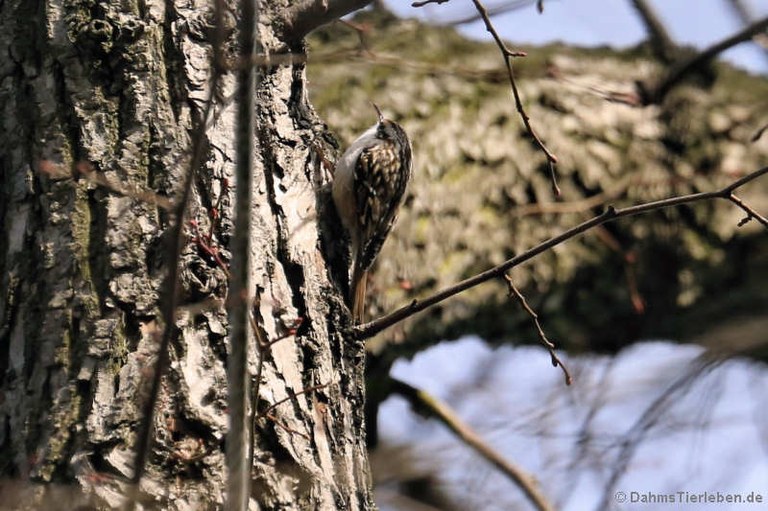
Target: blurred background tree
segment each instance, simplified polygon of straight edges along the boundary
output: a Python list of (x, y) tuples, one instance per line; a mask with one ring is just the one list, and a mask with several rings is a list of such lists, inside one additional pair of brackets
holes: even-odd
[[(375, 269), (369, 299), (377, 317), (482, 271), (612, 206), (621, 206), (716, 188), (765, 164), (768, 144), (759, 134), (766, 122), (765, 27), (758, 25), (734, 58), (751, 73), (722, 61), (718, 51), (703, 60), (697, 47), (679, 44), (670, 33), (705, 50), (760, 20), (757, 11), (737, 2), (709, 2), (685, 19), (671, 7), (642, 2), (598, 6), (588, 2), (544, 3), (544, 14), (537, 14), (534, 1), (487, 3), (495, 28), (515, 41), (577, 40), (594, 46), (578, 48), (559, 43), (514, 47), (529, 54), (513, 62), (524, 105), (540, 137), (557, 156), (558, 198), (552, 191), (546, 157), (532, 144), (515, 110), (502, 58), (470, 3), (429, 4), (419, 11), (383, 2), (343, 24), (332, 24), (311, 35), (309, 75), (312, 99), (324, 118), (347, 142), (372, 121), (374, 110), (359, 106), (373, 100), (407, 128), (414, 142), (416, 178), (408, 201)], [(757, 221), (739, 225), (744, 212), (721, 200), (665, 210), (608, 224), (541, 255), (511, 273), (540, 318), (545, 331), (578, 369), (574, 388), (565, 388), (558, 373), (548, 368), (545, 350), (491, 347), (541, 343), (529, 314), (517, 305), (503, 279), (474, 288), (369, 339), (369, 425), (374, 423), (376, 403), (391, 394), (387, 373), (438, 394), (466, 413), (470, 422), (496, 440), (493, 444), (540, 476), (545, 493), (567, 510), (606, 506), (602, 496), (623, 477), (649, 491), (749, 488), (738, 475), (721, 484), (711, 482), (724, 474), (715, 468), (677, 490), (672, 482), (685, 471), (664, 456), (655, 480), (627, 461), (621, 442), (640, 442), (644, 414), (659, 396), (674, 394), (664, 406), (675, 423), (670, 428), (656, 408), (649, 415), (684, 441), (669, 457), (693, 456), (688, 439), (701, 433), (721, 448), (729, 429), (678, 416), (712, 416), (720, 403), (735, 400), (749, 430), (754, 396), (737, 391), (739, 377), (764, 379), (760, 366), (740, 362), (721, 369), (723, 358), (744, 355), (763, 362), (768, 324), (768, 235)], [(524, 509), (520, 495), (510, 496), (501, 475), (490, 476), (491, 466), (449, 440), (437, 425), (404, 418), (404, 403), (389, 400), (379, 420), (384, 455), (379, 456), (385, 509), (410, 509), (403, 493), (439, 508)], [(760, 212), (768, 206), (765, 180), (744, 189), (744, 198)], [(648, 95), (677, 68), (695, 62), (680, 81), (659, 96)], [(636, 395), (629, 410), (615, 402), (614, 393)], [(602, 44), (627, 44), (628, 33), (644, 39), (620, 51)], [(469, 462), (486, 475), (473, 477), (455, 468)], [(679, 347), (633, 343), (661, 339), (686, 344)], [(766, 467), (757, 454), (748, 465), (764, 475)], [(745, 436), (754, 439), (764, 429), (759, 419)], [(715, 357), (702, 377), (699, 357)], [(604, 414), (611, 419), (593, 431), (593, 418)], [(711, 10), (722, 9), (723, 26), (715, 26)], [(712, 452), (705, 449), (693, 464), (704, 465)], [(634, 359), (639, 369), (612, 371)], [(749, 452), (749, 444), (738, 444), (729, 454)], [(660, 442), (649, 442), (649, 449), (663, 451)], [(414, 472), (397, 475), (406, 462)], [(527, 374), (508, 382), (503, 374)], [(404, 461), (391, 463), (394, 449)], [(527, 450), (532, 438), (542, 447)], [(676, 359), (672, 367), (659, 358)]]

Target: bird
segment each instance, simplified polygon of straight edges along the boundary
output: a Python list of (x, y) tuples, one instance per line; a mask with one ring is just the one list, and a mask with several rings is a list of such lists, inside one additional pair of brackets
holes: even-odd
[(401, 125), (384, 117), (378, 106), (372, 102), (378, 116), (377, 122), (356, 139), (342, 155), (335, 166), (332, 188), (332, 197), (341, 222), (350, 239), (351, 262), (350, 301), (353, 320), (357, 325), (362, 321), (364, 313), (368, 270), (371, 268), (397, 218), (412, 172), (412, 147), (409, 137)]

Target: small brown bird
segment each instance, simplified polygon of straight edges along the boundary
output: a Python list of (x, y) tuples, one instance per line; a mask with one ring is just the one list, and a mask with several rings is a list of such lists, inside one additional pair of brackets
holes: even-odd
[(332, 194), (340, 219), (350, 238), (351, 244), (352, 278), (350, 287), (352, 312), (355, 323), (362, 322), (365, 303), (367, 275), (396, 219), (399, 208), (403, 201), (412, 170), (412, 150), (410, 140), (401, 126), (393, 121), (384, 118), (379, 108), (374, 104), (379, 121), (356, 139), (338, 161), (335, 170)]

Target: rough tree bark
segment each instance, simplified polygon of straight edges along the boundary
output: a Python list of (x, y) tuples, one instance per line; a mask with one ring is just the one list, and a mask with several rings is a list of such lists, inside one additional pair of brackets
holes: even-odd
[[(133, 466), (133, 446), (156, 356), (161, 282), (172, 255), (166, 252), (164, 235), (175, 219), (152, 202), (121, 190), (147, 190), (173, 198), (189, 165), (192, 135), (200, 124), (211, 84), (212, 1), (150, 0), (137, 2), (69, 0), (11, 0), (0, 3), (0, 59), (1, 156), (0, 324), (0, 476), (42, 482), (80, 483), (80, 500), (100, 507), (121, 505)], [(343, 266), (328, 237), (327, 161), (333, 161), (333, 143), (307, 100), (303, 58), (263, 69), (257, 97), (257, 142), (253, 186), (251, 283), (256, 321), (267, 341), (282, 338), (265, 353), (258, 408), (270, 412), (256, 422), (252, 500), (265, 509), (364, 509), (372, 507), (363, 419), (363, 346), (346, 342), (341, 332), (349, 318), (336, 281)], [(181, 302), (189, 306), (180, 311), (155, 419), (155, 443), (136, 500), (166, 509), (208, 509), (223, 502), (227, 329), (224, 309), (191, 305), (226, 296), (227, 244), (232, 232), (233, 106), (234, 74), (226, 73), (213, 94), (215, 105), (204, 139), (205, 157), (195, 179), (182, 255)], [(259, 35), (265, 52), (303, 53), (301, 35), (312, 27), (297, 9), (317, 3), (264, 2)], [(51, 485), (32, 485), (20, 490), (25, 505), (44, 505)], [(228, 2), (228, 46), (235, 40), (239, 2)], [(340, 13), (364, 2), (333, 2)], [(115, 183), (112, 187), (96, 184), (93, 174)], [(210, 233), (210, 239), (195, 243), (195, 238)], [(302, 33), (290, 31), (298, 19)]]

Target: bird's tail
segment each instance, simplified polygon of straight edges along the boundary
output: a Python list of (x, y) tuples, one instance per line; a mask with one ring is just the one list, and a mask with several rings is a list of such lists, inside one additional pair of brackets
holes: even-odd
[(356, 266), (353, 274), (351, 290), (352, 296), (352, 308), (353, 320), (356, 325), (362, 323), (365, 309), (365, 304), (367, 281), (367, 270), (361, 270)]

